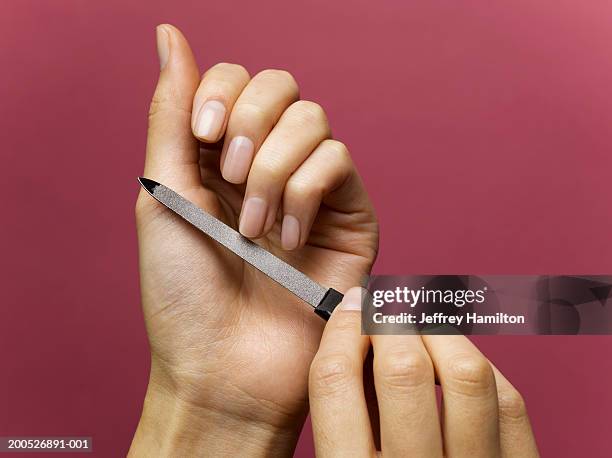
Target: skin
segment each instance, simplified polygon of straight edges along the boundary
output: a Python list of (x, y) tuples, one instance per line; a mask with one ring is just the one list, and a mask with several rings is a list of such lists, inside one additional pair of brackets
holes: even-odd
[[(182, 455), (205, 449), (208, 454), (291, 455), (308, 410), (308, 369), (317, 349), (324, 323), (307, 305), (178, 218), (141, 190), (136, 207), (143, 309), (152, 355), (150, 380), (141, 419), (130, 452), (132, 456)], [(238, 64), (217, 64), (202, 77), (186, 40), (176, 28), (164, 24), (157, 29), (158, 49), (162, 68), (150, 111), (147, 149), (144, 176), (163, 183), (234, 228), (238, 228), (244, 201), (251, 197), (265, 199), (269, 208), (264, 229), (250, 238), (322, 284), (344, 291), (368, 274), (377, 252), (378, 228), (374, 212), (345, 145), (330, 138), (330, 129), (323, 108), (312, 102), (298, 100), (298, 86), (287, 71), (267, 70), (252, 77)], [(222, 169), (229, 142), (237, 135), (250, 137), (257, 149), (245, 181), (233, 184), (222, 177)], [(225, 110), (221, 129), (212, 136), (196, 138), (199, 110), (209, 99), (222, 104)], [(288, 251), (281, 246), (281, 221), (288, 212), (300, 222), (300, 245)]]
[[(310, 406), (318, 456), (374, 456), (379, 433), (372, 430), (370, 411), (379, 410), (380, 442), (384, 456), (462, 456), (538, 456), (521, 396), (469, 341), (461, 336), (361, 336), (357, 310), (361, 292), (353, 289), (325, 327), (310, 307), (177, 217), (141, 190), (136, 205), (143, 310), (151, 349), (151, 373), (142, 413), (129, 456), (291, 456)], [(299, 86), (288, 72), (269, 69), (252, 76), (240, 65), (218, 63), (201, 75), (185, 37), (170, 24), (156, 28), (161, 73), (151, 105), (144, 176), (163, 183), (322, 284), (344, 292), (362, 280), (375, 261), (379, 232), (375, 214), (345, 145), (332, 139), (325, 111), (316, 103), (299, 100)], [(374, 351), (373, 374), (377, 398), (364, 394), (363, 361), (372, 346)], [(440, 380), (444, 399), (441, 419), (437, 411), (434, 379)]]
[[(363, 292), (358, 288), (352, 288), (331, 317), (325, 329), (318, 352), (312, 363), (309, 384), (311, 415), (317, 457), (373, 457), (379, 455), (391, 457), (506, 457), (527, 458), (539, 456), (524, 402), (520, 394), (510, 383), (464, 335), (421, 336), (417, 335), (392, 336), (388, 335), (366, 336), (361, 334), (359, 309)], [(371, 346), (374, 354), (373, 371), (380, 431), (380, 448), (372, 427), (364, 382), (364, 361)], [(442, 407), (438, 409), (435, 390), (436, 379), (442, 388)]]

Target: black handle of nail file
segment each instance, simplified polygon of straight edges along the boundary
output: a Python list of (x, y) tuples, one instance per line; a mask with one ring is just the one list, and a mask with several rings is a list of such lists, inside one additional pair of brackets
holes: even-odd
[(329, 288), (323, 298), (317, 307), (314, 308), (315, 313), (327, 321), (330, 317), (337, 305), (341, 302), (343, 298), (343, 294), (332, 288)]

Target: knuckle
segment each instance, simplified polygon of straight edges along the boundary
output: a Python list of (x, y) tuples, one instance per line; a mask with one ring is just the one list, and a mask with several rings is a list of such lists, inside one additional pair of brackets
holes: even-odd
[(421, 386), (427, 383), (433, 384), (433, 366), (429, 358), (421, 353), (406, 351), (397, 351), (386, 354), (378, 359), (375, 358), (374, 367), (375, 377), (387, 387), (396, 390), (407, 391)]
[(489, 392), (495, 383), (492, 369), (488, 361), (484, 357), (477, 355), (458, 355), (449, 362), (447, 369), (448, 383), (450, 388), (457, 393), (472, 396), (480, 396)]
[(327, 125), (327, 118), (324, 109), (317, 103), (310, 101), (300, 100), (292, 104), (290, 108), (292, 113), (299, 118), (302, 123), (309, 126), (323, 124)]
[(323, 143), (325, 147), (330, 153), (339, 158), (343, 160), (350, 160), (350, 154), (347, 146), (343, 143), (337, 140), (329, 139), (331, 140), (325, 140)]
[(149, 120), (154, 118), (161, 113), (170, 111), (175, 112), (181, 112), (187, 114), (190, 108), (179, 106), (181, 105), (177, 103), (178, 95), (174, 90), (171, 89), (167, 90), (156, 90), (152, 98), (149, 108), (148, 116)]
[(221, 62), (216, 64), (211, 67), (204, 73), (203, 78), (209, 75), (212, 75), (216, 73), (229, 74), (235, 74), (239, 76), (248, 78), (249, 74), (245, 67), (239, 64), (225, 62)]
[(526, 404), (521, 394), (515, 389), (503, 389), (498, 394), (498, 405), (501, 419), (518, 420), (525, 418), (527, 415)]
[(334, 164), (341, 176), (346, 177), (349, 175), (353, 167), (351, 158), (347, 147), (342, 142), (335, 140), (326, 140), (322, 143), (322, 147), (330, 162)]
[(315, 357), (311, 365), (309, 377), (311, 391), (316, 396), (323, 396), (335, 394), (341, 392), (347, 388), (356, 374), (351, 360), (347, 355), (340, 353)]
[(281, 159), (282, 155), (273, 153), (268, 150), (266, 155), (256, 155), (252, 167), (252, 175), (270, 184), (284, 182), (286, 178), (282, 168)]
[(304, 179), (295, 177), (289, 180), (286, 185), (285, 192), (288, 198), (310, 199), (321, 198), (324, 192), (324, 190), (319, 182), (311, 182)]
[(291, 73), (285, 70), (279, 69), (265, 69), (257, 74), (256, 78), (264, 80), (268, 80), (272, 83), (277, 84), (283, 84), (297, 92), (298, 88), (298, 85), (295, 79)]
[(231, 122), (247, 123), (251, 124), (260, 125), (264, 124), (269, 117), (269, 115), (263, 107), (257, 104), (249, 102), (240, 102), (234, 106), (231, 115)]
[(153, 97), (150, 104), (148, 114), (149, 118), (153, 117), (161, 111), (163, 110), (163, 105), (167, 102), (168, 98), (159, 94), (156, 92)]

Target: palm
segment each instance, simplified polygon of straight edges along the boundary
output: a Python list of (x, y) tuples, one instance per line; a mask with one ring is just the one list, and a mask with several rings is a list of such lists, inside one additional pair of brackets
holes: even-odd
[[(272, 406), (281, 422), (306, 412), (307, 374), (310, 362), (317, 349), (323, 323), (305, 303), (175, 216), (155, 205), (155, 215), (140, 229), (143, 299), (154, 357), (193, 387), (212, 386), (202, 379), (219, 378), (217, 388), (245, 397), (247, 405)], [(322, 284), (344, 290), (359, 283), (362, 276), (367, 274), (374, 258), (377, 241), (375, 217), (372, 213), (347, 214), (322, 205), (307, 245), (298, 251), (287, 252), (280, 249), (279, 224), (257, 242)], [(201, 152), (201, 173), (203, 186), (179, 192), (187, 198), (233, 227), (237, 227), (243, 196), (243, 186), (232, 185), (219, 176), (219, 152), (214, 149)], [(210, 403), (209, 393), (200, 393), (203, 402)], [(234, 370), (230, 383), (223, 375), (229, 370)]]

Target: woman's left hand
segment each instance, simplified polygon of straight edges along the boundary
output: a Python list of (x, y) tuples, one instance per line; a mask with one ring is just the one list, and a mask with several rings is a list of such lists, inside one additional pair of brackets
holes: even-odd
[[(361, 334), (360, 318), (361, 290), (353, 287), (346, 295), (326, 326), (319, 350), (311, 366), (309, 386), (311, 413), (317, 457), (371, 457), (377, 455), (377, 447), (371, 424), (363, 385), (363, 364), (371, 344), (374, 352), (373, 372), (380, 423), (380, 449), (383, 456), (437, 457), (535, 457), (539, 456), (523, 399), (519, 393), (510, 383), (466, 337), (461, 335), (435, 336), (403, 335), (387, 335), (367, 336)], [(442, 387), (442, 409), (438, 408), (435, 387), (436, 378)]]

